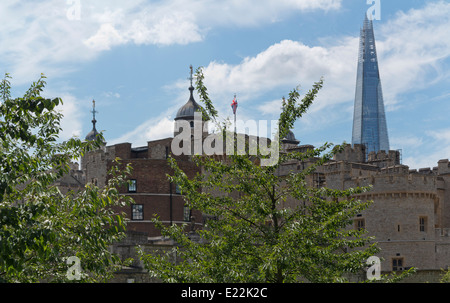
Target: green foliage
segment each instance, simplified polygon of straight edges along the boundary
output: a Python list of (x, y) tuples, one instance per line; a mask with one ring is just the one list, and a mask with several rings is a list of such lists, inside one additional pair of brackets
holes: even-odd
[(115, 212), (114, 207), (130, 203), (129, 199), (120, 196), (116, 188), (125, 182), (130, 170), (129, 166), (122, 173), (114, 165), (110, 172), (108, 185), (101, 189), (89, 183), (82, 191), (62, 194), (58, 187), (54, 185), (57, 180), (69, 172), (71, 159), (80, 157), (89, 151), (100, 147), (104, 138), (100, 134), (94, 142), (84, 142), (77, 138), (73, 138), (65, 142), (57, 143), (62, 115), (55, 108), (63, 102), (60, 98), (48, 99), (40, 96), (45, 86), (44, 75), (32, 85), (22, 98), (12, 98), (8, 73), (0, 84), (0, 95), (2, 99), (0, 105), (0, 280), (8, 282), (29, 282), (46, 281), (57, 282), (68, 281), (66, 275), (69, 266), (65, 261), (68, 257), (75, 256), (81, 260), (82, 274), (79, 281), (86, 282), (107, 280), (120, 263), (119, 258), (108, 251), (108, 245), (124, 237), (125, 224), (122, 214)]
[[(338, 190), (310, 187), (307, 181), (316, 168), (330, 159), (344, 147), (327, 143), (320, 147), (304, 152), (281, 154), (279, 163), (274, 166), (259, 166), (256, 159), (248, 155), (228, 155), (226, 160), (219, 161), (211, 157), (194, 156), (193, 161), (203, 171), (190, 180), (179, 167), (175, 159), (169, 157), (169, 163), (175, 173), (168, 178), (180, 187), (188, 205), (216, 219), (209, 220), (202, 230), (196, 231), (202, 241), (194, 241), (185, 226), (165, 226), (155, 219), (164, 234), (179, 244), (173, 251), (157, 255), (140, 252), (141, 258), (151, 275), (167, 282), (295, 282), (300, 281), (323, 282), (343, 282), (351, 274), (364, 274), (366, 260), (379, 251), (372, 238), (367, 236), (364, 230), (356, 230), (349, 228), (355, 216), (371, 204), (352, 198), (357, 194), (365, 192), (371, 188), (354, 188), (346, 190)], [(308, 109), (323, 84), (320, 79), (299, 103), (300, 94), (297, 89), (292, 91), (287, 100), (283, 98), (278, 127), (280, 133), (278, 138), (283, 138), (296, 122)], [(203, 85), (203, 75), (200, 68), (197, 72), (197, 87), (209, 118), (217, 122), (217, 115)], [(278, 174), (280, 165), (293, 159), (304, 161), (316, 159), (303, 171), (282, 176)], [(293, 200), (297, 201), (294, 207), (284, 206)], [(176, 255), (176, 263), (172, 257)]]
[(215, 109), (210, 99), (208, 94), (207, 89), (204, 84), (204, 78), (203, 69), (199, 67), (196, 71), (196, 88), (198, 92), (200, 97), (200, 101), (205, 105), (205, 108), (201, 107), (202, 115), (204, 121), (208, 121), (211, 120), (215, 122), (216, 121), (218, 117), (218, 113)]
[(450, 270), (442, 270), (443, 272), (443, 274), (440, 280), (440, 283), (450, 283)]

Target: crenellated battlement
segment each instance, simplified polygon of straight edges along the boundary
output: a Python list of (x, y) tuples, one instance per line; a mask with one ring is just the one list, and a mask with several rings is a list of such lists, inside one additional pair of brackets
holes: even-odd
[(450, 174), (450, 163), (449, 159), (442, 159), (438, 161), (438, 167), (437, 165), (438, 174), (441, 175)]
[(392, 166), (401, 164), (400, 163), (400, 151), (390, 150), (389, 150), (387, 154), (385, 150), (381, 150), (376, 153), (372, 152), (368, 154), (367, 162), (383, 168), (384, 167)]
[(360, 163), (363, 163), (367, 161), (365, 161), (366, 149), (365, 145), (357, 144), (355, 144), (352, 148), (352, 145), (348, 144), (347, 144), (342, 152), (335, 155), (334, 158), (335, 161), (344, 161)]
[(399, 166), (401, 157), (400, 151), (392, 150), (387, 151), (381, 150), (377, 152), (371, 152), (366, 155), (367, 150), (365, 145), (357, 144), (351, 145), (347, 144), (342, 152), (335, 155), (334, 160), (337, 161), (342, 161), (358, 163), (365, 163), (374, 165), (381, 168), (397, 165)]

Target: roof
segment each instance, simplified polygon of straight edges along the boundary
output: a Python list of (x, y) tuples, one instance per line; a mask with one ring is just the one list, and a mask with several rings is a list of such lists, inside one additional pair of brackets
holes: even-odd
[(289, 131), (287, 135), (282, 139), (282, 143), (291, 144), (299, 144), (300, 142), (300, 141), (296, 139), (294, 133), (291, 131)]
[(194, 113), (198, 111), (201, 108), (199, 104), (194, 100), (193, 93), (194, 88), (191, 86), (190, 88), (189, 86), (190, 93), (190, 97), (186, 104), (184, 105), (179, 109), (175, 118), (175, 120), (185, 119), (186, 120), (194, 119)]
[(95, 124), (93, 128), (86, 136), (85, 139), (87, 141), (91, 141), (95, 140), (97, 135), (99, 134), (95, 127)]

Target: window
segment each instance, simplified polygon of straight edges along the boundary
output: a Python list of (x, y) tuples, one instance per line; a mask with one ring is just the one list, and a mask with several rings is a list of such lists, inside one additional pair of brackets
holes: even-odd
[(392, 270), (394, 271), (398, 271), (403, 270), (404, 266), (403, 268), (403, 258), (393, 258), (392, 261)]
[(419, 217), (419, 228), (420, 232), (426, 232), (427, 230), (427, 217)]
[(365, 220), (364, 218), (360, 218), (355, 220), (355, 229), (359, 231), (360, 230), (364, 230), (365, 228)]
[(141, 204), (133, 204), (132, 207), (132, 220), (143, 220), (143, 205)]
[(183, 211), (183, 213), (184, 221), (189, 222), (190, 220), (191, 215), (191, 211), (188, 205), (185, 205)]
[(133, 179), (132, 179), (129, 181), (128, 190), (130, 193), (138, 191), (137, 190), (137, 180)]

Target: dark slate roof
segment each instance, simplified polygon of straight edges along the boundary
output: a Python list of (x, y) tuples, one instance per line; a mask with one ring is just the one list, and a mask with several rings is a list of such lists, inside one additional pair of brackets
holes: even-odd
[(95, 127), (95, 125), (94, 123), (93, 129), (86, 135), (85, 140), (87, 141), (91, 141), (95, 140), (97, 135), (99, 134)]
[(301, 142), (299, 141), (295, 138), (295, 137), (294, 133), (291, 131), (289, 131), (287, 135), (282, 139), (282, 143), (294, 144), (298, 144)]
[(190, 93), (190, 97), (186, 104), (181, 107), (178, 111), (175, 120), (186, 119), (186, 120), (193, 119), (194, 119), (194, 113), (200, 109), (200, 105), (194, 100), (193, 93), (194, 88), (191, 86), (190, 88), (189, 86)]

